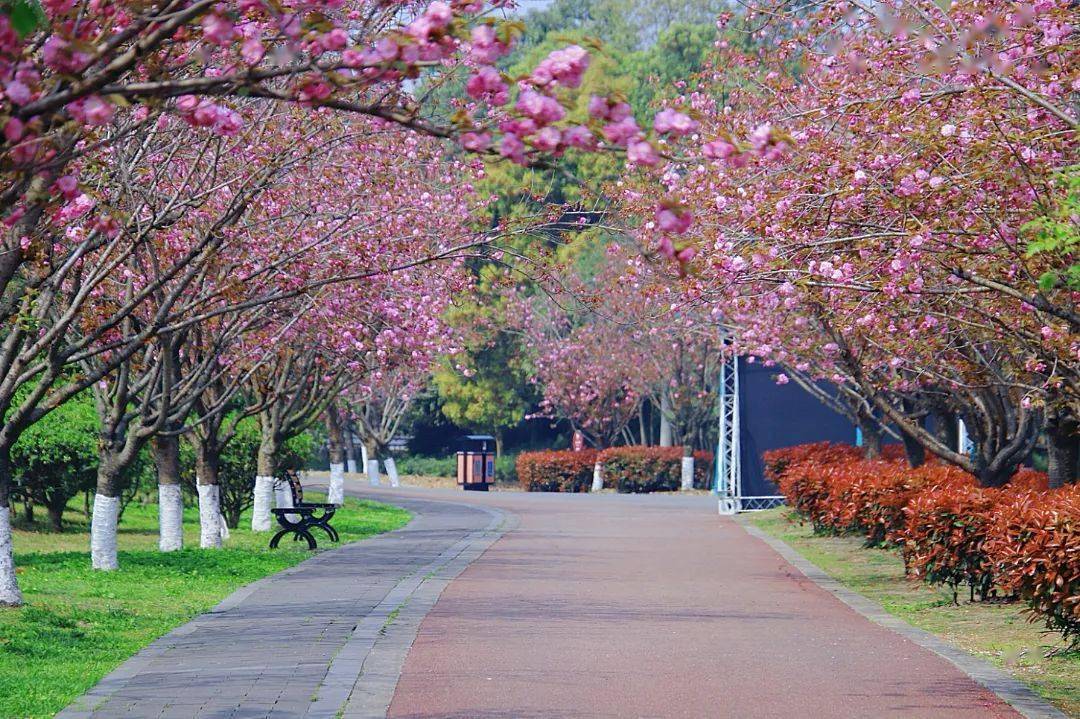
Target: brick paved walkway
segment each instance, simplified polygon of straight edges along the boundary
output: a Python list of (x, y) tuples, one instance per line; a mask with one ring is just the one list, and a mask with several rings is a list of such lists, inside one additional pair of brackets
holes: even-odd
[(385, 716), (403, 660), (421, 619), (447, 583), (501, 534), (504, 515), (498, 511), (412, 498), (394, 502), (418, 515), (406, 528), (326, 553), (239, 591), (215, 610), (166, 635), (104, 679), (94, 689), (58, 715), (61, 719), (160, 718), (165, 719), (212, 718), (216, 719)]
[[(349, 491), (404, 506), (420, 515), (405, 529), (327, 553), (239, 593), (217, 611), (180, 628), (135, 657), (60, 716), (65, 717), (213, 717), (457, 719), (567, 719), (574, 717), (782, 718), (789, 717), (1005, 718), (1018, 716), (1002, 699), (968, 676), (1005, 688), (1010, 681), (985, 664), (986, 673), (963, 670), (901, 634), (872, 622), (798, 571), (790, 562), (729, 518), (718, 518), (711, 497), (551, 495), (372, 489), (350, 482)], [(1034, 698), (1025, 708), (1028, 717), (1056, 716)]]
[[(517, 513), (521, 525), (496, 543), (449, 586), (423, 623), (405, 663), (388, 716), (398, 719), (541, 719), (657, 717), (756, 719), (816, 717), (863, 719), (986, 719), (1018, 716), (1013, 709), (950, 662), (901, 635), (872, 622), (803, 575), (779, 554), (732, 519), (717, 516), (715, 500), (708, 497), (495, 494), (471, 500)], [(1059, 716), (1027, 692), (1032, 717)]]

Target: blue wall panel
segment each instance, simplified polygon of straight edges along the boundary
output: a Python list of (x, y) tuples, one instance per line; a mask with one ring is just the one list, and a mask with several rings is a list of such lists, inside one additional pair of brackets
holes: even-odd
[(779, 386), (774, 379), (782, 370), (740, 360), (740, 426), (743, 496), (756, 496), (777, 494), (776, 488), (764, 478), (761, 454), (766, 450), (813, 442), (826, 441), (854, 444), (856, 434), (854, 425), (844, 417), (830, 409), (793, 382)]

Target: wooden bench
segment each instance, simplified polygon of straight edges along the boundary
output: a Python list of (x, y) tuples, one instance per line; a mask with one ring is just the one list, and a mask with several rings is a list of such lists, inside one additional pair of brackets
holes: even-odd
[(288, 471), (283, 473), (283, 477), (275, 481), (275, 490), (282, 482), (287, 482), (292, 496), (294, 507), (280, 507), (271, 509), (282, 528), (270, 539), (269, 548), (277, 548), (280, 541), (286, 534), (292, 533), (294, 541), (298, 541), (302, 538), (307, 541), (309, 549), (314, 550), (318, 544), (310, 530), (317, 527), (325, 531), (333, 542), (339, 542), (339, 535), (329, 523), (338, 506), (331, 503), (312, 503), (303, 501), (303, 489), (297, 473)]

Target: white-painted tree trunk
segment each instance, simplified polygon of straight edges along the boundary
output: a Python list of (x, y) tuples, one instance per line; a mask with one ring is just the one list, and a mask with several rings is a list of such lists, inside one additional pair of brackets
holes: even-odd
[(681, 463), (681, 490), (685, 491), (693, 489), (694, 473), (694, 456), (683, 456)]
[(392, 487), (400, 487), (400, 482), (396, 466), (396, 461), (392, 458), (386, 458), (384, 462), (386, 473), (389, 478)]
[[(274, 488), (275, 507), (279, 508), (289, 508), (294, 507), (292, 493), (288, 483), (284, 481)], [(299, 522), (299, 516), (295, 514), (287, 514), (286, 517), (290, 522)]]
[(592, 484), (591, 489), (592, 492), (597, 492), (603, 489), (603, 468), (601, 462), (597, 461), (594, 465)]
[(338, 463), (331, 463), (328, 490), (328, 502), (339, 505), (344, 503), (343, 487), (344, 481), (344, 473), (345, 465)]
[(119, 497), (109, 497), (96, 492), (94, 500), (91, 527), (91, 550), (92, 568), (98, 570), (118, 570), (117, 545), (117, 529), (120, 501)]
[(360, 446), (362, 466), (367, 467), (369, 459), (367, 448), (362, 442)]
[(357, 464), (355, 458), (347, 458), (346, 463), (347, 461), (347, 473), (357, 473)]
[(159, 549), (164, 552), (177, 551), (183, 548), (183, 503), (180, 485), (170, 484), (159, 484)]
[(5, 504), (0, 506), (0, 606), (16, 606), (21, 605), (23, 600), (17, 581), (13, 557), (13, 548), (10, 510)]
[(379, 473), (379, 463), (377, 459), (369, 459), (366, 463), (368, 477), (371, 485), (376, 487), (380, 486)]
[(252, 530), (258, 532), (271, 530), (271, 509), (273, 504), (274, 486), (274, 477), (256, 476), (253, 498), (252, 525)]
[(224, 535), (223, 530), (227, 532), (220, 510), (220, 490), (218, 485), (209, 485), (197, 484), (199, 500), (200, 532), (200, 548), (211, 549), (221, 548)]
[(671, 411), (671, 406), (670, 399), (666, 391), (661, 394), (660, 425), (659, 446), (664, 447), (669, 447), (673, 446), (673, 434), (671, 422), (669, 418)]

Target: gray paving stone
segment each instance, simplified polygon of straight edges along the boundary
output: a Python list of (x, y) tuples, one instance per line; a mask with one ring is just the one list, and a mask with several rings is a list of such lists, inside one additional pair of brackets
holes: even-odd
[[(354, 691), (389, 701), (396, 676), (392, 666), (372, 673), (370, 690), (364, 686), (364, 664), (373, 647), (382, 641), (398, 659), (398, 670), (421, 619), (447, 582), (439, 574), (448, 565), (461, 569), (483, 550), (469, 551), (475, 546), (487, 546), (498, 537), (503, 515), (496, 511), (446, 502), (401, 497), (399, 504), (414, 513), (414, 520), (404, 529), (317, 555), (295, 567), (241, 589), (213, 610), (154, 642), (57, 715), (62, 719), (122, 719), (158, 717), (165, 719), (299, 719), (303, 717), (340, 715)], [(386, 625), (396, 608), (399, 621)], [(414, 594), (419, 600), (405, 613)]]

